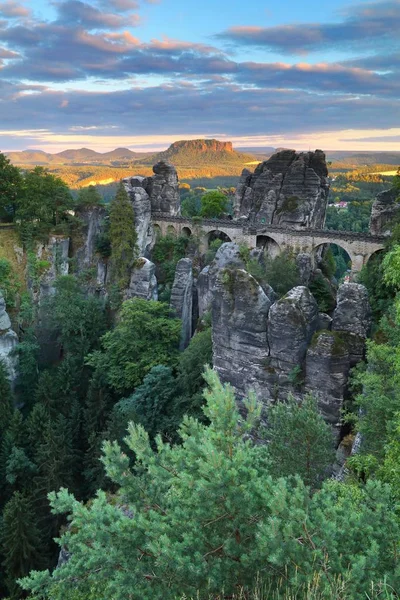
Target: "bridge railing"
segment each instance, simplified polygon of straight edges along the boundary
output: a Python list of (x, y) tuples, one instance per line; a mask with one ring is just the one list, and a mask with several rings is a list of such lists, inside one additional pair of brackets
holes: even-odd
[(355, 232), (343, 230), (321, 229), (316, 229), (306, 228), (303, 230), (292, 227), (285, 227), (268, 224), (269, 225), (260, 224), (256, 226), (246, 222), (239, 222), (228, 219), (210, 219), (204, 218), (194, 221), (190, 218), (181, 216), (172, 216), (166, 213), (152, 213), (152, 220), (165, 222), (185, 224), (192, 228), (198, 225), (214, 226), (218, 229), (220, 227), (241, 229), (244, 234), (253, 235), (257, 235), (268, 234), (268, 232), (286, 233), (300, 237), (307, 237), (311, 236), (352, 241), (358, 241), (373, 242), (382, 244), (387, 240), (387, 236), (378, 236), (363, 232)]

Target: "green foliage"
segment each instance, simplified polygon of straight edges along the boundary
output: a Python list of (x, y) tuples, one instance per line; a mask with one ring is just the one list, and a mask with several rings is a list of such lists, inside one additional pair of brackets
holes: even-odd
[(36, 167), (25, 174), (20, 199), (17, 206), (16, 216), (21, 238), (28, 248), (34, 239), (45, 240), (52, 230), (61, 233), (67, 233), (62, 224), (67, 224), (69, 217), (67, 211), (73, 209), (73, 199), (66, 184), (59, 178), (49, 173), (41, 167)]
[(20, 169), (12, 165), (9, 159), (5, 155), (0, 152), (0, 219), (10, 220), (14, 217), (17, 206), (19, 202), (22, 190), (22, 175)]
[(163, 303), (154, 301), (148, 301), (136, 298), (123, 303), (118, 323), (112, 331), (108, 331), (102, 338), (102, 350), (92, 353), (87, 362), (96, 369), (107, 373), (107, 380), (110, 386), (122, 394), (130, 393), (141, 383), (145, 375), (155, 366), (161, 364), (168, 366), (176, 363), (181, 326), (180, 319), (171, 319), (169, 306)]
[(186, 256), (186, 252), (189, 244), (189, 239), (184, 236), (176, 237), (170, 234), (162, 237), (158, 237), (152, 252), (152, 259), (157, 268), (157, 279), (159, 286), (159, 299), (164, 302), (169, 302), (170, 298), (171, 289), (174, 279), (177, 262)]
[(384, 256), (382, 264), (383, 272), (383, 282), (387, 285), (393, 288), (397, 291), (400, 289), (400, 245), (394, 245), (392, 249), (388, 252)]
[(387, 312), (393, 303), (395, 295), (393, 287), (384, 283), (383, 276), (383, 262), (385, 254), (380, 252), (374, 254), (363, 268), (359, 276), (359, 282), (366, 286), (367, 289), (373, 317), (373, 323), (376, 328), (383, 315)]
[(200, 195), (192, 191), (183, 195), (181, 190), (181, 210), (182, 216), (192, 218), (200, 215), (201, 207), (201, 202)]
[(41, 543), (40, 534), (35, 521), (35, 516), (30, 499), (19, 492), (15, 492), (4, 508), (3, 517), (3, 524), (0, 538), (1, 540), (1, 546), (5, 557), (3, 564), (7, 584), (10, 594), (10, 598), (13, 600), (23, 596), (22, 590), (16, 582), (16, 578), (26, 576), (31, 569), (40, 568), (43, 563), (41, 552)]
[(22, 587), (42, 599), (60, 600), (69, 597), (72, 583), (75, 593), (84, 597), (96, 590), (96, 600), (126, 600), (132, 593), (144, 600), (175, 600), (184, 596), (208, 599), (223, 591), (228, 598), (241, 588), (247, 595), (254, 587), (258, 575), (262, 570), (263, 581), (273, 589), (281, 587), (292, 593), (311, 584), (317, 574), (322, 598), (332, 598), (339, 578), (346, 580), (346, 592), (349, 598), (362, 598), (371, 588), (371, 581), (384, 581), (395, 588), (400, 584), (397, 568), (399, 526), (393, 513), (389, 487), (371, 481), (355, 493), (352, 487), (330, 481), (310, 497), (310, 491), (299, 478), (274, 478), (267, 472), (268, 454), (265, 446), (255, 445), (248, 439), (260, 416), (260, 411), (252, 399), (246, 400), (247, 416), (241, 418), (231, 387), (220, 385), (216, 373), (209, 371), (206, 376), (211, 389), (206, 394), (205, 414), (210, 422), (208, 426), (190, 418), (185, 419), (180, 430), (183, 444), (170, 446), (157, 437), (157, 449), (152, 449), (148, 435), (141, 426), (130, 424), (125, 442), (136, 458), (135, 466), (116, 443), (105, 443), (103, 459), (107, 473), (117, 488), (112, 496), (100, 491), (90, 503), (84, 505), (65, 489), (49, 496), (54, 513), (69, 513), (70, 526), (62, 533), (60, 541), (71, 553), (69, 561), (51, 574), (47, 571), (33, 573), (21, 582)]
[(269, 284), (280, 297), (284, 296), (292, 288), (300, 284), (299, 272), (294, 257), (290, 252), (284, 251), (274, 258), (267, 254), (259, 261), (249, 258), (246, 261), (246, 267), (249, 273), (258, 281), (262, 284)]
[(208, 249), (205, 255), (204, 261), (206, 265), (209, 265), (214, 259), (219, 248), (223, 245), (224, 241), (221, 239), (217, 238), (217, 239), (212, 240), (209, 245)]
[(137, 257), (137, 236), (135, 228), (135, 224), (133, 208), (122, 181), (120, 183), (115, 197), (112, 201), (110, 207), (110, 222), (109, 233), (111, 249), (113, 270), (113, 274), (116, 281), (121, 288), (126, 287), (129, 280), (129, 272)]
[(217, 191), (210, 191), (203, 195), (201, 199), (201, 203), (200, 216), (207, 218), (216, 218), (220, 217), (228, 211), (228, 205), (227, 196), (221, 192)]
[(317, 401), (313, 396), (307, 394), (302, 401), (297, 401), (294, 397), (289, 395), (287, 402), (278, 402), (271, 407), (268, 412), (268, 427), (266, 431), (269, 452), (271, 459), (271, 475), (280, 476), (299, 475), (308, 486), (314, 488), (320, 485), (334, 459), (334, 442), (331, 429), (324, 421), (318, 410)]
[(323, 312), (327, 312), (333, 310), (335, 306), (335, 295), (327, 279), (320, 273), (319, 273), (313, 277), (309, 285), (309, 288), (316, 300), (320, 311)]
[(8, 308), (12, 308), (15, 307), (18, 292), (20, 289), (20, 284), (14, 272), (13, 272), (11, 263), (5, 258), (0, 258), (0, 291), (3, 295), (5, 299)]
[(325, 227), (328, 229), (345, 231), (364, 232), (369, 232), (369, 224), (373, 200), (369, 200), (367, 201), (349, 201), (346, 209), (341, 209), (333, 205), (328, 206), (326, 216)]
[(77, 359), (81, 359), (96, 346), (99, 339), (105, 332), (106, 326), (103, 304), (100, 299), (87, 294), (84, 288), (80, 286), (76, 278), (68, 275), (57, 279), (55, 286), (55, 294), (48, 299), (43, 309), (47, 314), (48, 327), (58, 334), (64, 352)]
[(78, 208), (86, 208), (98, 206), (102, 204), (102, 197), (95, 186), (91, 185), (90, 186), (83, 188), (79, 191), (78, 196), (76, 202)]

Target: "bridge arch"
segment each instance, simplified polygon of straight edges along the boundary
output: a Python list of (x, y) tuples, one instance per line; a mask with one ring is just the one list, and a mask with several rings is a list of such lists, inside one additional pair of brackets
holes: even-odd
[(222, 230), (218, 229), (216, 230), (212, 230), (208, 232), (207, 237), (207, 247), (209, 247), (211, 243), (215, 240), (221, 240), (224, 242), (231, 242), (232, 240), (230, 236), (225, 232)]
[(161, 227), (157, 224), (154, 224), (153, 227), (156, 238), (158, 238), (162, 236), (162, 231)]
[[(352, 271), (354, 264), (353, 266), (354, 254), (346, 248), (346, 244), (341, 242), (337, 243), (337, 241), (330, 241), (318, 243), (313, 249), (314, 260), (322, 264), (321, 268), (324, 272), (324, 265), (327, 272), (324, 274), (331, 276), (333, 275), (336, 279), (341, 279), (346, 275), (347, 271)], [(328, 251), (330, 249), (337, 267), (333, 273), (334, 265), (328, 260), (324, 260), (324, 256)]]
[(191, 236), (192, 235), (192, 231), (189, 227), (185, 226), (183, 226), (181, 232), (182, 236), (187, 237), (187, 238)]
[(279, 255), (281, 251), (281, 247), (277, 241), (272, 237), (268, 235), (263, 234), (256, 236), (256, 247), (262, 249), (265, 253), (273, 258)]
[(169, 224), (167, 227), (167, 235), (175, 236), (176, 238), (177, 233), (176, 229), (174, 225)]

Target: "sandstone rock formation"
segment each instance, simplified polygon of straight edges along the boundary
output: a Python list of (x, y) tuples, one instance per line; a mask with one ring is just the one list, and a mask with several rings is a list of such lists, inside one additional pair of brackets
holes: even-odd
[(289, 291), (285, 296), (272, 305), (268, 319), (268, 341), (270, 349), (270, 365), (278, 374), (287, 375), (296, 368), (301, 367), (305, 358), (307, 349), (312, 337), (319, 325), (319, 315), (317, 303), (308, 288), (304, 286), (298, 286)]
[(352, 367), (364, 358), (365, 346), (365, 342), (369, 332), (371, 324), (371, 311), (369, 302), (367, 289), (363, 285), (354, 283), (345, 283), (339, 287), (337, 295), (337, 305), (333, 315), (332, 331), (345, 332), (350, 356), (350, 363)]
[(60, 276), (67, 275), (69, 271), (69, 255), (70, 239), (56, 236), (50, 236), (47, 244), (38, 246), (36, 254), (38, 260), (48, 261), (49, 265), (40, 278), (40, 287), (38, 299), (39, 304), (48, 296), (54, 293), (54, 286), (56, 279)]
[(166, 161), (159, 161), (153, 168), (154, 173), (153, 177), (149, 178), (146, 190), (150, 197), (152, 212), (161, 212), (170, 214), (172, 216), (180, 215), (180, 203), (179, 186), (177, 172), (174, 166), (170, 163)]
[(4, 297), (0, 290), (0, 362), (4, 363), (8, 376), (12, 385), (14, 384), (17, 376), (17, 357), (12, 354), (18, 342), (18, 335), (12, 330), (11, 321), (7, 312), (6, 311), (6, 305)]
[(213, 295), (213, 289), (215, 285), (215, 280), (218, 272), (222, 269), (228, 267), (244, 268), (244, 263), (240, 256), (240, 249), (237, 243), (231, 242), (226, 242), (220, 246), (212, 263), (204, 268), (200, 273), (197, 282), (199, 313), (200, 317), (211, 308), (211, 304)]
[(81, 220), (83, 225), (81, 235), (77, 241), (73, 239), (71, 248), (75, 263), (74, 268), (75, 272), (81, 273), (86, 269), (97, 266), (99, 259), (96, 253), (96, 246), (98, 238), (104, 231), (105, 227), (105, 221), (107, 212), (105, 208), (101, 206), (95, 206), (80, 209), (76, 212), (76, 216)]
[(396, 201), (400, 195), (399, 189), (394, 188), (389, 189), (378, 194), (373, 204), (370, 221), (370, 232), (375, 235), (390, 235), (391, 229), (391, 223), (395, 217), (400, 217), (400, 203)]
[(255, 390), (259, 398), (263, 398), (265, 394), (267, 373), (266, 364), (269, 354), (267, 335), (267, 320), (271, 302), (254, 278), (243, 269), (224, 268), (219, 271), (216, 278), (212, 304), (213, 365), (222, 381), (231, 383), (236, 389), (238, 396), (243, 396), (251, 389)]
[(305, 374), (305, 391), (313, 394), (318, 400), (318, 406), (326, 422), (331, 425), (337, 437), (339, 433), (343, 403), (346, 394), (350, 366), (349, 353), (346, 341), (341, 336), (339, 332), (322, 330), (315, 333), (307, 352)]
[(180, 346), (181, 350), (185, 349), (188, 345), (192, 336), (193, 302), (193, 281), (192, 260), (188, 258), (183, 258), (177, 263), (174, 281), (171, 293), (171, 298), (170, 305), (176, 316), (182, 320), (182, 326)]
[(132, 203), (134, 212), (135, 224), (137, 235), (137, 244), (140, 255), (147, 257), (155, 242), (155, 235), (151, 219), (151, 203), (150, 198), (145, 188), (149, 180), (146, 178), (136, 176), (136, 177), (127, 178), (123, 179), (124, 186)]
[(293, 150), (283, 150), (276, 153), (268, 160), (258, 165), (253, 174), (245, 168), (242, 174), (236, 192), (234, 200), (234, 209), (235, 217), (249, 216), (251, 222), (293, 227), (299, 229), (305, 227), (322, 228), (324, 222), (329, 189), (328, 171), (326, 164), (325, 154), (320, 150), (313, 152), (297, 153)]
[(147, 300), (158, 300), (157, 279), (155, 274), (156, 266), (149, 260), (143, 257), (139, 258), (135, 267), (132, 271), (129, 286), (125, 293), (125, 299), (135, 298), (141, 298)]

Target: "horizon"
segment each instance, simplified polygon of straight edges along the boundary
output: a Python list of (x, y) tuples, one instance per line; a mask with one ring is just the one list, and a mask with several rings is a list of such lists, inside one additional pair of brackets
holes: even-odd
[(84, 146), (103, 153), (119, 147), (126, 147), (134, 151), (157, 152), (179, 139), (215, 139), (232, 142), (235, 147), (290, 147), (300, 151), (315, 148), (355, 152), (365, 151), (384, 152), (400, 151), (400, 39), (400, 0), (379, 0), (375, 1), (337, 0), (334, 6), (311, 0), (305, 6), (291, 0), (282, 5), (256, 0), (249, 5), (232, 5), (226, 0), (203, 0), (202, 4), (180, 0), (64, 0), (52, 4), (44, 0), (0, 0), (0, 43), (1, 93), (0, 146), (8, 151), (37, 150), (53, 153)]

